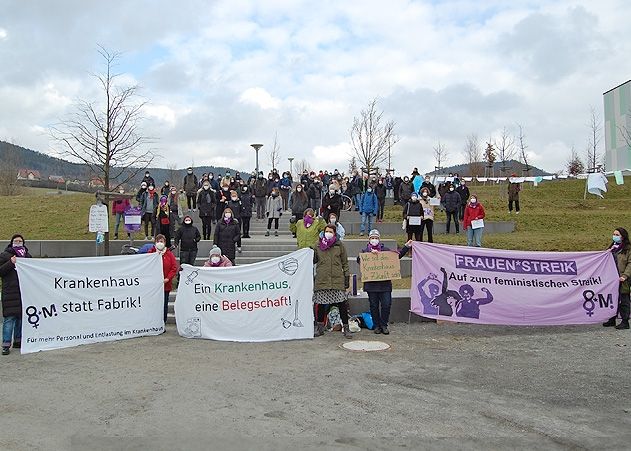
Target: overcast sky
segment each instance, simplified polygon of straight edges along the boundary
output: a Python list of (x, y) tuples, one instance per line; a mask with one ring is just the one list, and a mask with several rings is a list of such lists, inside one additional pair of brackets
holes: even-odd
[(361, 0), (325, 1), (274, 0), (182, 1), (161, 0), (98, 2), (79, 0), (36, 1), (3, 0), (0, 12), (0, 139), (50, 154), (52, 145), (46, 129), (70, 113), (77, 99), (99, 99), (99, 92), (92, 74), (102, 69), (96, 46), (123, 52), (119, 67), (125, 82), (139, 84), (147, 101), (145, 134), (157, 138), (156, 150), (164, 157), (156, 165), (214, 164), (249, 171), (254, 167), (253, 141), (265, 144), (260, 154), (262, 168), (269, 168), (268, 152), (277, 132), (283, 169), (290, 167), (287, 158), (306, 159), (313, 168), (347, 170), (350, 150), (349, 135), (353, 119), (376, 96), (385, 119), (395, 121), (400, 141), (393, 149), (393, 166), (400, 172), (432, 170), (435, 164), (432, 149), (440, 139), (450, 154), (446, 165), (462, 163), (465, 137), (474, 132), (484, 141), (497, 136), (504, 126), (515, 132), (517, 122), (523, 126), (532, 164), (553, 172), (564, 167), (572, 145), (583, 155), (587, 143), (590, 106), (603, 118), (602, 93), (631, 78), (631, 9), (626, 0), (543, 1), (531, 0), (453, 1)]

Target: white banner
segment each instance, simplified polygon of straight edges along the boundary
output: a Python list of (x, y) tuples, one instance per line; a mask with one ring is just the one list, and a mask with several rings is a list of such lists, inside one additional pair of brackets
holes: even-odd
[(164, 292), (162, 262), (160, 254), (150, 254), (103, 257), (43, 259), (30, 259), (18, 258), (16, 265), (20, 282), (23, 308), (22, 337), (21, 353), (27, 353), (69, 347), (85, 344), (160, 334), (164, 331), (163, 308)]
[(228, 341), (257, 342), (313, 338), (313, 249), (302, 249), (285, 256), (254, 264), (222, 268), (205, 268), (183, 265), (175, 306), (178, 333), (185, 338), (201, 338)]

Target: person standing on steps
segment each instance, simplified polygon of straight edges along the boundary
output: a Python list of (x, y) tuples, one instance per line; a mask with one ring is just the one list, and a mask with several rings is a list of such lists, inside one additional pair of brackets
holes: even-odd
[(521, 184), (513, 181), (517, 174), (512, 174), (509, 180), (508, 189), (508, 202), (509, 214), (511, 214), (513, 210), (513, 202), (515, 205), (515, 209), (517, 215), (520, 211), (519, 194), (521, 190)]
[[(309, 207), (309, 200), (307, 194), (306, 194), (302, 185), (298, 184), (296, 187), (295, 192), (292, 194), (291, 199), (290, 206), (292, 214), (292, 219), (296, 222), (300, 220), (304, 216), (305, 212)], [(295, 233), (293, 233), (293, 237), (296, 237)]]
[[(619, 296), (618, 309), (615, 315), (602, 325), (606, 327), (614, 327), (619, 330), (630, 329), (629, 320), (630, 312), (631, 308), (630, 295), (631, 261), (631, 246), (628, 231), (622, 227), (618, 227), (613, 231), (612, 242), (609, 247), (616, 262), (619, 275)], [(620, 316), (621, 320), (620, 324), (616, 325), (616, 318)]]
[(265, 217), (266, 200), (267, 192), (267, 182), (264, 176), (263, 172), (259, 172), (258, 177), (254, 184), (254, 190), (257, 216), (257, 220), (263, 220)]
[(159, 201), (159, 205), (156, 214), (156, 221), (158, 225), (158, 229), (161, 234), (165, 236), (166, 240), (167, 247), (171, 247), (171, 234), (170, 209), (168, 203), (168, 198), (166, 195), (162, 195)]
[(295, 217), (290, 218), (290, 230), (297, 239), (297, 249), (311, 248), (317, 244), (320, 233), (324, 231), (326, 223), (322, 217), (316, 215), (312, 207), (305, 210), (303, 218), (296, 221)]
[(164, 313), (165, 331), (166, 329), (166, 324), (168, 316), (168, 307), (169, 295), (172, 289), (172, 280), (177, 274), (179, 269), (178, 264), (174, 255), (166, 244), (166, 237), (161, 234), (157, 234), (155, 242), (155, 246), (150, 249), (147, 253), (159, 253), (162, 257), (162, 261), (164, 281)]
[(362, 236), (372, 229), (372, 224), (373, 218), (377, 215), (379, 206), (377, 197), (374, 193), (372, 187), (368, 186), (365, 191), (360, 197), (359, 211), (361, 215), (360, 236)]
[(459, 220), (458, 216), (461, 203), (460, 195), (456, 191), (455, 187), (452, 183), (448, 189), (441, 201), (445, 207), (447, 219), (446, 226), (446, 233), (449, 234), (451, 221), (453, 219), (455, 226), (455, 233), (458, 234), (459, 232)]
[(190, 215), (186, 215), (183, 220), (183, 224), (175, 233), (174, 245), (180, 248), (180, 264), (184, 264), (195, 265), (195, 261), (198, 253), (198, 243), (201, 239), (201, 235), (197, 227), (193, 225), (193, 220)]
[(221, 249), (225, 255), (229, 258), (234, 266), (236, 263), (236, 244), (240, 239), (240, 230), (238, 222), (234, 219), (232, 210), (228, 207), (223, 212), (222, 220), (217, 223), (213, 243)]
[(279, 184), (279, 188), (283, 206), (283, 210), (285, 211), (289, 209), (289, 199), (290, 193), (292, 189), (292, 180), (289, 173), (285, 172), (280, 180)]
[(242, 252), (241, 246), (242, 244), (241, 239), (242, 225), (241, 221), (242, 211), (242, 203), (236, 190), (230, 190), (230, 200), (226, 203), (227, 207), (231, 209), (233, 213), (233, 217), (239, 225), (240, 231), (239, 239), (237, 243), (237, 249), (238, 253)]
[[(303, 184), (303, 189), (307, 191), (310, 204), (310, 206), (318, 215), (321, 214), (322, 199), (323, 185), (320, 179), (316, 178), (313, 182), (308, 185), (309, 186)], [(307, 184), (309, 179), (307, 177)]]
[(480, 224), (474, 223), (474, 221), (484, 220), (485, 216), (485, 210), (482, 204), (478, 200), (477, 195), (472, 194), (469, 202), (465, 208), (463, 223), (463, 227), (467, 233), (467, 245), (470, 246), (481, 247), (483, 231), (484, 227), (483, 222)]
[(329, 217), (329, 223), (336, 226), (336, 232), (337, 238), (339, 241), (343, 241), (345, 237), (345, 229), (342, 224), (338, 221), (337, 217), (333, 212)]
[(384, 183), (384, 180), (380, 178), (377, 184), (374, 189), (375, 195), (377, 196), (378, 204), (378, 209), (377, 218), (376, 222), (379, 223), (383, 222), (384, 213), (385, 207), (385, 201), (387, 193), (387, 189)]
[(270, 196), (268, 197), (266, 205), (266, 215), (268, 219), (267, 230), (264, 236), (270, 236), (272, 222), (274, 222), (274, 227), (275, 231), (273, 235), (278, 236), (279, 219), (282, 215), (282, 202), (279, 195), (278, 188), (273, 188)]
[(199, 209), (199, 216), (202, 223), (202, 236), (204, 240), (210, 240), (211, 235), (213, 210), (215, 209), (215, 193), (211, 192), (210, 181), (205, 181), (197, 197), (197, 205)]
[(330, 218), (333, 213), (339, 220), (340, 216), (340, 212), (342, 207), (342, 198), (340, 194), (336, 191), (336, 185), (330, 185), (328, 192), (324, 197), (322, 201), (322, 207), (323, 213), (322, 215), (329, 224), (330, 222)]
[(241, 194), (240, 198), (241, 204), (241, 208), (242, 238), (251, 238), (249, 234), (250, 228), (250, 223), (252, 215), (252, 212), (254, 197), (251, 193), (248, 185), (241, 186)]
[(313, 300), (316, 310), (316, 328), (313, 336), (320, 336), (324, 334), (324, 320), (327, 313), (327, 307), (334, 306), (338, 307), (343, 326), (343, 333), (346, 338), (352, 338), (348, 323), (349, 316), (348, 312), (347, 293), (349, 286), (349, 269), (347, 252), (345, 246), (336, 238), (336, 227), (330, 224), (325, 227), (324, 232), (314, 247), (314, 262), (316, 266), (316, 272), (314, 286)]
[(421, 194), (420, 203), (423, 210), (423, 219), (421, 222), (421, 228), (420, 232), (421, 236), (421, 242), (423, 238), (424, 229), (427, 229), (427, 240), (429, 243), (433, 243), (433, 236), (434, 214), (434, 207), (431, 205), (429, 197), (430, 192), (428, 188), (426, 187), (421, 189)]
[(198, 188), (198, 180), (196, 176), (193, 172), (193, 168), (189, 167), (187, 170), (187, 175), (184, 177), (182, 187), (183, 190), (186, 194), (187, 202), (187, 206), (189, 211), (196, 211), (196, 199)]
[(0, 276), (2, 280), (2, 287), (1, 296), (3, 320), (2, 335), (2, 355), (9, 355), (11, 343), (15, 349), (21, 348), (22, 314), (22, 303), (19, 280), (16, 268), (16, 264), (17, 258), (32, 258), (29, 252), (22, 234), (14, 234), (5, 250), (0, 255)]

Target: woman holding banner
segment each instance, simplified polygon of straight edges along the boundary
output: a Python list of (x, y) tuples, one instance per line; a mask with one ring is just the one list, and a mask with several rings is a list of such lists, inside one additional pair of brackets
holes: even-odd
[(324, 320), (327, 313), (327, 306), (338, 306), (343, 326), (343, 333), (346, 338), (352, 338), (348, 322), (349, 318), (348, 313), (347, 295), (346, 291), (349, 287), (349, 269), (347, 252), (343, 244), (336, 237), (336, 225), (328, 224), (314, 249), (314, 261), (316, 268), (313, 299), (316, 309), (316, 329), (313, 336), (321, 336), (324, 332)]
[(166, 243), (166, 238), (163, 234), (158, 234), (155, 241), (155, 245), (148, 253), (158, 252), (162, 257), (164, 281), (164, 314), (165, 330), (168, 313), (168, 305), (169, 295), (172, 289), (172, 281), (178, 272), (178, 265), (175, 256), (167, 246)]
[[(630, 304), (630, 293), (629, 278), (631, 278), (631, 244), (629, 239), (629, 235), (626, 229), (619, 227), (614, 230), (612, 238), (612, 242), (609, 247), (613, 255), (616, 262), (620, 280), (618, 309), (616, 314), (602, 325), (606, 327), (614, 327), (619, 330), (624, 329), (629, 329)], [(621, 318), (622, 322), (616, 326), (616, 319), (619, 314)]]
[(481, 247), (481, 243), (484, 226), (485, 210), (482, 204), (478, 202), (477, 195), (472, 194), (468, 203), (465, 208), (463, 223), (463, 227), (466, 231), (467, 235), (467, 245), (470, 246)]

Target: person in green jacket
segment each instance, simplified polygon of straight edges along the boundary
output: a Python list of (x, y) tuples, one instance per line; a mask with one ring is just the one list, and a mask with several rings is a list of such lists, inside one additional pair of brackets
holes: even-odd
[(297, 221), (292, 217), (290, 220), (290, 232), (295, 235), (297, 239), (297, 245), (298, 249), (309, 248), (314, 246), (317, 244), (320, 233), (324, 230), (326, 223), (322, 217), (316, 217), (314, 210), (311, 207), (305, 210), (303, 218)]
[(316, 266), (316, 272), (314, 286), (313, 301), (316, 306), (316, 329), (313, 336), (321, 336), (324, 332), (324, 320), (327, 313), (327, 306), (338, 306), (342, 322), (344, 337), (352, 338), (348, 323), (349, 317), (348, 312), (347, 293), (349, 286), (349, 271), (348, 256), (345, 247), (337, 238), (335, 225), (328, 224), (318, 242), (313, 246), (314, 252), (314, 262)]

